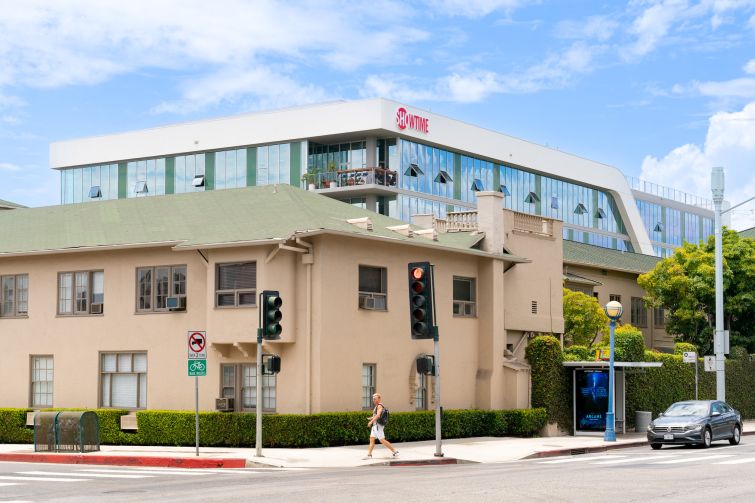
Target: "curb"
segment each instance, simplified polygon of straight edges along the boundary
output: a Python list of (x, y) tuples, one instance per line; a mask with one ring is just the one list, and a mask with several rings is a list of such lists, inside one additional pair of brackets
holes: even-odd
[(238, 458), (187, 458), (144, 456), (124, 456), (77, 454), (3, 453), (0, 457), (0, 461), (13, 462), (26, 462), (72, 464), (131, 466), (154, 467), (189, 468), (245, 468), (247, 460)]
[(544, 451), (540, 451), (519, 459), (533, 459), (569, 455), (577, 455), (601, 452), (622, 448), (637, 447), (647, 445), (647, 440), (640, 441), (620, 443), (620, 444), (600, 446), (576, 448), (569, 448)]
[(397, 467), (406, 466), (418, 466), (441, 465), (451, 465), (469, 463), (469, 461), (461, 460), (454, 458), (449, 458), (441, 457), (443, 458), (438, 458), (419, 460), (399, 460), (389, 461), (381, 465), (386, 466)]

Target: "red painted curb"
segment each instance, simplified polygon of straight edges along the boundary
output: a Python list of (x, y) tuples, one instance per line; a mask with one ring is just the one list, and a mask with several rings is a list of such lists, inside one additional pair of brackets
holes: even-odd
[(454, 458), (440, 458), (438, 459), (417, 460), (401, 461), (390, 461), (389, 466), (414, 466), (437, 465), (443, 465), (458, 464), (458, 460)]
[(75, 464), (110, 465), (127, 466), (162, 467), (185, 468), (244, 468), (247, 460), (236, 458), (186, 458), (145, 456), (123, 456), (87, 454), (31, 453), (2, 453), (0, 457), (0, 461)]

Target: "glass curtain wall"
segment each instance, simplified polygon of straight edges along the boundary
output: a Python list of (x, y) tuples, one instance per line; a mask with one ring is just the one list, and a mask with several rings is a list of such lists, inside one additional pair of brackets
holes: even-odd
[[(450, 199), (454, 198), (456, 184), (460, 184), (462, 200), (472, 202), (476, 200), (473, 193), (470, 189), (473, 178), (484, 177), (482, 164), (478, 159), (475, 167), (475, 160), (471, 158), (460, 156), (462, 160), (462, 180), (456, 180), (455, 167), (455, 154), (445, 150), (402, 139), (400, 145), (401, 164), (397, 169), (400, 187), (404, 189), (433, 195)], [(465, 179), (469, 179), (469, 184), (465, 187)]]
[(205, 153), (193, 154), (177, 156), (175, 158), (174, 187), (174, 193), (199, 192), (206, 190), (204, 185), (197, 187), (193, 186), (193, 181), (196, 175), (205, 175)]
[(284, 144), (270, 145), (257, 148), (257, 164), (256, 183), (258, 186), (283, 183), (290, 184), (290, 175), (291, 169), (290, 162), (291, 146), (288, 142)]
[(366, 141), (358, 141), (354, 142), (346, 142), (334, 144), (323, 144), (312, 142), (309, 143), (308, 153), (307, 170), (310, 173), (324, 173), (331, 171), (353, 169), (362, 169), (367, 167), (366, 145)]
[(61, 171), (61, 200), (63, 204), (77, 203), (118, 198), (118, 164), (106, 164), (65, 169)]
[(127, 162), (127, 197), (130, 198), (165, 194), (165, 158), (158, 158), (156, 159), (149, 159)]
[(214, 189), (224, 189), (245, 187), (247, 178), (247, 150), (245, 148), (233, 150), (221, 151), (215, 153), (215, 172)]

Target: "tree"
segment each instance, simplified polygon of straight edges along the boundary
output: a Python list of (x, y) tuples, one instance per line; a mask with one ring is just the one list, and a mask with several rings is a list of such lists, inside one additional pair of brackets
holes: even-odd
[(602, 307), (598, 304), (597, 299), (591, 296), (564, 288), (563, 293), (563, 312), (565, 324), (564, 342), (566, 346), (575, 345), (591, 346), (601, 332), (607, 333), (609, 320)]
[[(710, 236), (707, 243), (696, 245), (686, 243), (675, 251), (673, 255), (659, 262), (653, 270), (639, 276), (638, 283), (646, 292), (645, 301), (654, 307), (661, 307), (667, 310), (666, 331), (676, 336), (677, 341), (693, 343), (705, 354), (712, 351), (715, 322), (715, 236)], [(725, 228), (722, 236), (724, 304), (724, 328), (730, 330), (730, 346), (743, 346), (755, 352), (755, 240), (740, 237), (737, 232)]]

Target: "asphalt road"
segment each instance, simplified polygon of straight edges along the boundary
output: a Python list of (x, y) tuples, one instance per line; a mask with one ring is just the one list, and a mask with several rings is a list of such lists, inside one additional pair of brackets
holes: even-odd
[(430, 503), (452, 501), (497, 502), (506, 501), (529, 502), (666, 502), (755, 501), (755, 444), (737, 445), (717, 444), (709, 449), (667, 447), (655, 452), (648, 447), (610, 450), (604, 453), (518, 461), (504, 464), (474, 464), (412, 467), (371, 467), (331, 470), (279, 469), (200, 470), (16, 463), (0, 463), (0, 502), (197, 502), (227, 501), (290, 502), (340, 502), (369, 501)]

